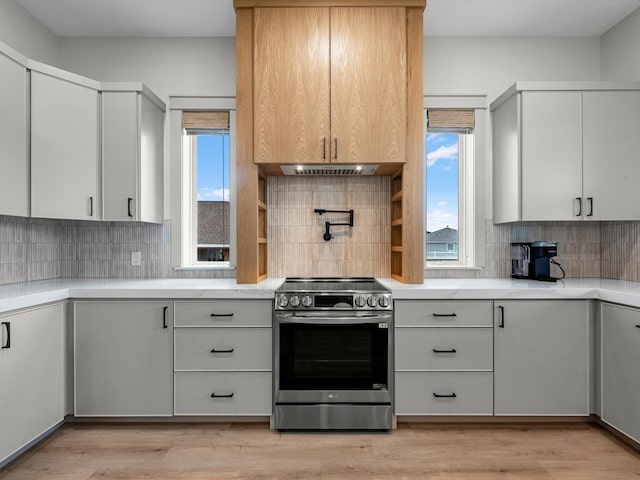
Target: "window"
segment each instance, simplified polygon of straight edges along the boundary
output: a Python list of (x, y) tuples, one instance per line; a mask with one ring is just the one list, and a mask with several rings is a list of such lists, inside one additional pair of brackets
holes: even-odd
[[(172, 255), (174, 268), (231, 268), (234, 264), (235, 209), (233, 188), (234, 180), (234, 153), (233, 136), (235, 124), (235, 112), (229, 109), (205, 110), (201, 109), (175, 108), (172, 102), (171, 131), (175, 138), (179, 139), (180, 152), (172, 148), (177, 179), (173, 181), (172, 191), (177, 192), (172, 198)], [(177, 105), (194, 108), (194, 99), (181, 98)], [(202, 104), (221, 104), (207, 99)]]
[(195, 173), (195, 193), (192, 197), (192, 210), (193, 228), (195, 232), (192, 245), (196, 252), (192, 252), (193, 263), (210, 262), (229, 262), (230, 224), (229, 179), (230, 161), (229, 154), (230, 138), (229, 129), (221, 129), (216, 132), (203, 132), (191, 134), (187, 134), (185, 141), (189, 143), (190, 162)]
[[(483, 119), (478, 117), (476, 111), (485, 112), (476, 108), (459, 107), (461, 99), (437, 97), (436, 99), (425, 97), (427, 116), (425, 168), (425, 264), (426, 268), (467, 267), (475, 267), (479, 265), (484, 256), (479, 247), (484, 247), (483, 229), (479, 232), (477, 218), (484, 218), (484, 201), (482, 192), (483, 188), (477, 189), (483, 179), (477, 177), (477, 158), (476, 132), (478, 124), (483, 125)], [(436, 103), (438, 108), (430, 108), (429, 103)], [(449, 109), (447, 103), (453, 104)]]

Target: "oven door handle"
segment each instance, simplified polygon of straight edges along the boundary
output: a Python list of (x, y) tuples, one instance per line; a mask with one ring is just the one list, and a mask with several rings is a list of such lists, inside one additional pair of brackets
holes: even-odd
[(386, 322), (390, 322), (393, 316), (386, 314), (378, 314), (351, 316), (310, 316), (286, 314), (281, 314), (276, 316), (277, 320), (281, 323), (328, 324), (334, 323), (349, 324), (362, 324)]

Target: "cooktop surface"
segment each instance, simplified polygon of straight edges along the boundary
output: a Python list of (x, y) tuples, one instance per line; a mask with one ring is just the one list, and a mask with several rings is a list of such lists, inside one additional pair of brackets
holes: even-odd
[(276, 291), (281, 292), (290, 292), (294, 291), (299, 292), (303, 291), (312, 292), (383, 292), (388, 293), (390, 290), (378, 282), (375, 278), (369, 277), (347, 278), (295, 278), (287, 278), (280, 288)]

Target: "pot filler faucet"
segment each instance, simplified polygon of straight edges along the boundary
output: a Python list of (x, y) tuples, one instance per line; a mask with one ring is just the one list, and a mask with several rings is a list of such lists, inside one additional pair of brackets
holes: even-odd
[(333, 237), (330, 232), (330, 226), (348, 226), (353, 227), (354, 223), (354, 210), (336, 210), (318, 209), (314, 209), (314, 213), (321, 215), (328, 213), (342, 213), (349, 214), (349, 222), (333, 222), (325, 221), (325, 232), (322, 238), (326, 241), (330, 241)]

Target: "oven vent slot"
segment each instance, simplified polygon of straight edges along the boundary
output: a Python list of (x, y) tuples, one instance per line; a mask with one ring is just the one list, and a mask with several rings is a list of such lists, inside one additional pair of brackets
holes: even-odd
[(284, 175), (316, 175), (327, 176), (350, 175), (373, 175), (379, 165), (338, 165), (334, 164), (330, 165), (321, 165), (281, 165), (280, 167)]

